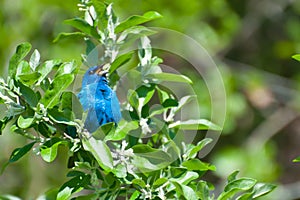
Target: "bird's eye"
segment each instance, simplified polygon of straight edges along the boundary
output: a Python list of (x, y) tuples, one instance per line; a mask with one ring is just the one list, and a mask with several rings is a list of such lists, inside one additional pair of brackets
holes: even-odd
[(88, 74), (94, 74), (94, 71), (92, 70), (88, 72), (90, 73)]

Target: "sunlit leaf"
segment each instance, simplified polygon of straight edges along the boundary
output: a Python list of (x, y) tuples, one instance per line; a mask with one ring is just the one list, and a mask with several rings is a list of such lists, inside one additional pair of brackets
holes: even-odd
[(241, 178), (239, 179), (238, 179), (228, 183), (225, 187), (224, 190), (218, 198), (217, 200), (227, 200), (233, 197), (233, 196), (241, 191), (246, 191), (252, 188), (253, 188), (257, 181), (253, 179), (249, 178)]
[(39, 85), (48, 75), (52, 70), (55, 67), (61, 64), (61, 60), (59, 59), (55, 59), (57, 60), (50, 60), (45, 62), (37, 67), (37, 70), (41, 75), (38, 80), (37, 85)]
[(173, 123), (169, 125), (169, 128), (179, 128), (185, 130), (212, 130), (219, 131), (222, 129), (219, 126), (205, 119), (198, 119), (200, 120), (196, 120), (178, 121)]
[(136, 121), (130, 121), (130, 122), (123, 120), (121, 120), (118, 124), (118, 125), (115, 130), (110, 132), (105, 138), (106, 141), (110, 140), (115, 141), (121, 140), (125, 138), (127, 134), (129, 134), (130, 131), (133, 130), (137, 129), (139, 126), (138, 122)]
[(36, 142), (31, 142), (33, 143), (30, 143), (26, 145), (23, 147), (15, 149), (12, 153), (9, 160), (10, 163), (15, 162), (17, 161), (30, 151)]
[(55, 137), (53, 137), (42, 145), (40, 149), (41, 157), (47, 162), (53, 162), (57, 156), (58, 149), (59, 145), (67, 145), (68, 143), (68, 142), (59, 138)]
[(300, 54), (295, 54), (297, 55), (293, 55), (292, 58), (296, 60), (300, 61)]
[(269, 193), (275, 189), (276, 187), (277, 186), (273, 184), (263, 183), (257, 183), (254, 187), (254, 189), (253, 198), (257, 198), (265, 195)]
[(237, 176), (239, 172), (239, 170), (237, 170), (235, 171), (228, 176), (227, 179), (228, 182), (231, 182), (237, 179)]
[(15, 197), (17, 196), (9, 195), (0, 195), (0, 199), (3, 200), (21, 200), (21, 198)]
[(300, 162), (300, 156), (296, 158), (292, 161), (295, 162)]
[(64, 33), (60, 33), (53, 41), (55, 43), (59, 41), (60, 40), (68, 38), (82, 38), (86, 36), (86, 34), (82, 32), (74, 32), (70, 33), (62, 32)]
[(110, 70), (109, 68), (109, 73), (112, 73), (113, 72), (121, 66), (128, 62), (131, 59), (134, 52), (132, 51), (121, 55), (117, 57), (111, 65)]
[(179, 82), (192, 84), (192, 80), (187, 77), (183, 75), (167, 73), (156, 73), (154, 74), (148, 74), (147, 77), (155, 80), (155, 79), (160, 81), (164, 81)]
[(168, 183), (168, 179), (163, 177), (164, 178), (160, 178), (156, 180), (153, 184), (153, 188), (155, 189), (160, 187), (166, 183), (167, 181)]
[(212, 139), (210, 138), (206, 138), (197, 143), (197, 145), (193, 147), (186, 153), (187, 155), (187, 159), (191, 158), (195, 158), (200, 150), (204, 147), (211, 142), (212, 142)]
[(112, 172), (119, 178), (125, 178), (127, 175), (127, 169), (125, 165), (123, 164), (118, 164), (113, 170)]
[(73, 26), (75, 28), (85, 33), (98, 39), (99, 37), (99, 36), (95, 29), (93, 28), (95, 27), (89, 26), (91, 25), (84, 20), (84, 19), (79, 18), (75, 18), (73, 19), (65, 20), (64, 22), (69, 25)]
[(9, 62), (9, 71), (8, 69), (9, 75), (10, 77), (14, 77), (16, 75), (17, 67), (20, 61), (30, 52), (31, 48), (31, 44), (27, 42), (23, 43), (21, 43), (21, 44), (17, 46), (15, 54), (12, 56)]
[(95, 138), (91, 137), (89, 139), (85, 138), (82, 140), (85, 151), (86, 150), (92, 153), (95, 158), (100, 166), (106, 171), (109, 172), (113, 169), (113, 162), (111, 152), (109, 148), (104, 142), (100, 140), (96, 140)]
[(140, 193), (137, 189), (131, 196), (129, 200), (135, 200), (139, 197)]
[(18, 75), (19, 80), (23, 83), (27, 85), (32, 85), (38, 80), (41, 75), (40, 73), (36, 72), (31, 72), (33, 73), (26, 74), (22, 74)]
[(74, 62), (74, 61), (72, 62), (68, 62), (64, 63), (61, 65), (59, 67), (55, 75), (55, 77), (61, 76), (62, 75), (75, 73), (73, 72), (76, 70), (76, 66)]
[(51, 108), (53, 107), (59, 102), (61, 93), (72, 83), (74, 79), (74, 75), (72, 74), (65, 74), (55, 78), (52, 84), (52, 88), (48, 89), (40, 101), (41, 103), (45, 105), (46, 108)]
[(191, 160), (184, 161), (182, 164), (182, 166), (186, 167), (188, 170), (195, 171), (206, 171), (210, 170), (215, 171), (216, 169), (216, 167), (215, 166), (208, 163), (205, 163), (203, 162), (198, 159), (189, 159)]
[(132, 180), (132, 185), (133, 183), (136, 187), (141, 188), (145, 188), (146, 187), (146, 183), (141, 179), (136, 179)]
[(34, 118), (32, 117), (28, 117), (24, 118), (24, 117), (20, 115), (17, 121), (18, 126), (23, 129), (29, 128), (32, 124), (34, 122)]
[(175, 186), (177, 190), (175, 191), (181, 195), (183, 195), (185, 199), (191, 200), (194, 199), (196, 199), (194, 200), (198, 199), (196, 192), (191, 188), (185, 185), (177, 183), (178, 182), (173, 182), (173, 183)]
[(147, 22), (155, 19), (163, 17), (158, 13), (153, 11), (149, 11), (150, 12), (146, 12), (144, 15), (140, 16), (136, 15), (130, 17), (124, 21), (119, 24), (115, 29), (115, 32), (118, 33), (119, 33), (131, 27)]
[(164, 162), (172, 162), (172, 160), (170, 156), (165, 152), (162, 150), (153, 148), (148, 145), (142, 144), (138, 144), (132, 147), (134, 154), (140, 157), (142, 157), (147, 158), (150, 162), (154, 164), (158, 164)]
[(29, 63), (32, 70), (34, 71), (39, 64), (40, 60), (40, 54), (38, 50), (36, 48), (30, 58), (30, 62)]

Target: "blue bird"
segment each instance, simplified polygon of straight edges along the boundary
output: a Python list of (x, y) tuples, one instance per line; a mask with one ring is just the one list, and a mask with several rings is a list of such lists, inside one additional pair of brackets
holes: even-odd
[(121, 115), (119, 101), (115, 92), (109, 87), (107, 78), (106, 77), (106, 73), (103, 73), (101, 66), (95, 66), (90, 68), (89, 68), (83, 77), (81, 90), (78, 94), (78, 97), (83, 107), (84, 111), (87, 111), (87, 117), (84, 126), (90, 133), (92, 133), (97, 130), (98, 127), (102, 125), (107, 123), (112, 122), (118, 123), (122, 117)]

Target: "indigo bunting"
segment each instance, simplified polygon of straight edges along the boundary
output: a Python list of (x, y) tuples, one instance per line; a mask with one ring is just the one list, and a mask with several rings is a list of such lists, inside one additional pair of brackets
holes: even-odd
[(102, 125), (107, 123), (112, 122), (118, 123), (122, 117), (121, 115), (119, 101), (115, 92), (109, 87), (107, 78), (106, 77), (106, 73), (103, 73), (101, 66), (95, 66), (88, 69), (83, 78), (81, 91), (78, 93), (78, 97), (83, 107), (84, 111), (87, 111), (87, 117), (84, 126), (90, 133), (92, 133), (97, 130), (98, 127)]

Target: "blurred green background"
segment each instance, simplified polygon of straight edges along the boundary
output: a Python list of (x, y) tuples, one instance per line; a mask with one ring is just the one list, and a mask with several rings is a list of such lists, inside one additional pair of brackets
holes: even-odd
[[(147, 26), (155, 26), (175, 30), (190, 36), (205, 48), (214, 59), (222, 75), (227, 95), (226, 101), (227, 111), (224, 130), (214, 149), (205, 159), (217, 166), (217, 172), (209, 174), (206, 178), (218, 186), (223, 184), (224, 178), (237, 169), (241, 170), (241, 175), (255, 178), (261, 181), (278, 183), (279, 187), (270, 196), (263, 199), (300, 199), (300, 165), (291, 161), (300, 154), (300, 120), (299, 115), (300, 63), (291, 58), (292, 54), (300, 53), (300, 1), (270, 0), (213, 0), (209, 1), (199, 0), (182, 1), (178, 0), (171, 1), (163, 0), (114, 0), (115, 13), (123, 19), (133, 14), (142, 14), (147, 11), (154, 10), (162, 14), (164, 18), (151, 22)], [(85, 44), (80, 40), (67, 39), (56, 43), (51, 42), (58, 33), (64, 31), (73, 31), (69, 26), (63, 24), (63, 20), (76, 16), (80, 16), (76, 5), (79, 1), (71, 0), (60, 1), (56, 0), (1, 0), (0, 5), (0, 72), (5, 77), (9, 59), (18, 44), (25, 41), (32, 43), (33, 47), (39, 50), (43, 60), (58, 58), (65, 60), (75, 59), (80, 65), (80, 55), (85, 51)], [(60, 157), (52, 164), (48, 164), (32, 153), (18, 163), (8, 166), (4, 174), (0, 176), (0, 193), (9, 193), (27, 199), (33, 199), (54, 186), (60, 186), (66, 179), (65, 174), (67, 150), (61, 149)], [(26, 143), (24, 139), (7, 131), (0, 138), (0, 165), (4, 164), (15, 147), (19, 147)], [(205, 84), (200, 77), (192, 77), (195, 81), (194, 89), (198, 91), (200, 106), (204, 117), (209, 117), (210, 99), (205, 88)], [(175, 66), (180, 66), (183, 62), (165, 54), (162, 54), (166, 63), (171, 63)], [(164, 38), (161, 42), (168, 43), (170, 38)], [(182, 69), (188, 74), (187, 69)]]

